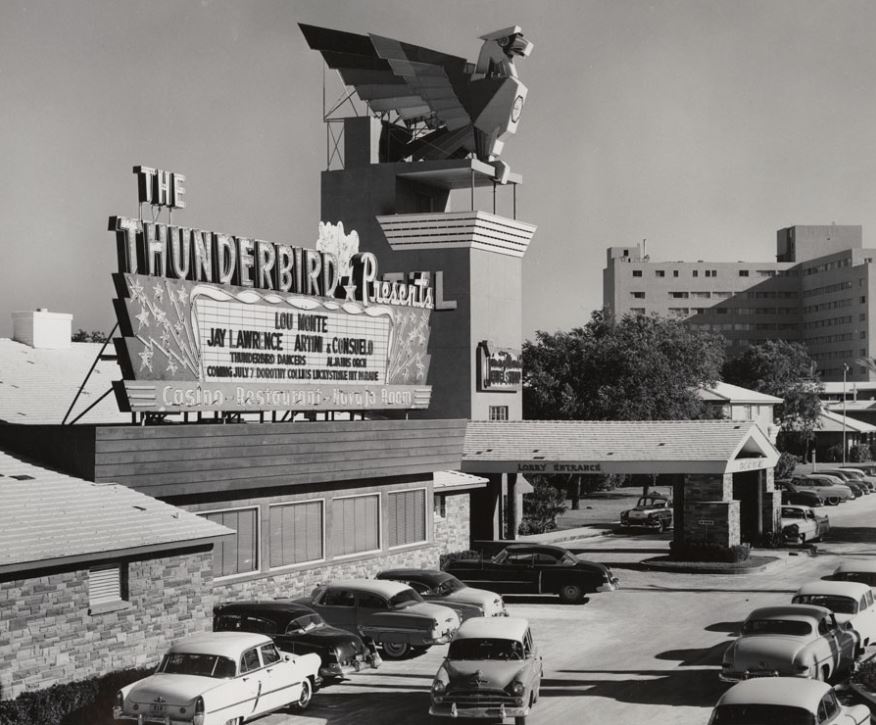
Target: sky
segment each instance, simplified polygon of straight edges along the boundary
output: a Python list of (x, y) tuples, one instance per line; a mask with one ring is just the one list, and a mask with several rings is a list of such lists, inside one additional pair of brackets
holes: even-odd
[[(863, 224), (865, 247), (876, 237), (876, 45), (876, 4), (867, 0), (540, 0), (53, 0), (0, 0), (0, 336), (11, 335), (11, 312), (41, 307), (74, 314), (73, 328), (108, 331), (114, 325), (112, 273), (116, 265), (114, 237), (106, 228), (109, 215), (137, 216), (136, 164), (185, 174), (187, 208), (173, 215), (176, 223), (312, 248), (318, 236), (320, 172), (326, 168), (326, 131), (322, 122), (323, 60), (303, 42), (298, 22), (355, 32), (379, 34), (476, 60), (484, 33), (517, 24), (535, 47), (531, 57), (517, 61), (519, 77), (529, 90), (518, 133), (507, 140), (503, 157), (524, 180), (518, 191), (518, 218), (539, 226), (524, 260), (524, 336), (582, 325), (601, 304), (606, 247), (642, 243), (653, 260), (774, 261), (776, 229), (795, 224)], [(329, 101), (342, 93), (336, 77), (328, 75)]]

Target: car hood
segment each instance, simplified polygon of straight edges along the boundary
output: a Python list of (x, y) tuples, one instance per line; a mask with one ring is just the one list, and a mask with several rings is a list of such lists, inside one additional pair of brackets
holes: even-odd
[(158, 673), (145, 678), (133, 684), (126, 694), (126, 698), (140, 703), (146, 703), (153, 702), (160, 697), (170, 706), (182, 706), (188, 704), (197, 697), (222, 684), (226, 680), (214, 678), (192, 675)]
[[(456, 661), (445, 661), (444, 667), (448, 675), (450, 687), (459, 688), (469, 686), (473, 687), (503, 689), (513, 681), (518, 673), (524, 669), (525, 663), (519, 660), (506, 661), (494, 660), (460, 660)], [(482, 682), (478, 685), (473, 682), (475, 676)]]
[(788, 671), (799, 653), (805, 648), (808, 642), (792, 637), (777, 635), (758, 635), (748, 637), (742, 636), (732, 646), (732, 668), (737, 671), (771, 669)]
[(488, 616), (503, 609), (503, 599), (493, 592), (477, 588), (465, 587), (447, 595), (444, 599), (474, 605), (481, 607)]

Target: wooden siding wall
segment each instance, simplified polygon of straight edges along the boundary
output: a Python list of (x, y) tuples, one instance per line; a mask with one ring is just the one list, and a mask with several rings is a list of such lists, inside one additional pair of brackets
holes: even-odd
[(95, 428), (94, 480), (118, 482), (159, 498), (221, 491), (233, 491), (283, 485), (327, 482), (423, 474), (460, 467), (467, 420), (448, 420), (400, 420), (243, 424), (209, 424), (146, 426), (108, 426)]

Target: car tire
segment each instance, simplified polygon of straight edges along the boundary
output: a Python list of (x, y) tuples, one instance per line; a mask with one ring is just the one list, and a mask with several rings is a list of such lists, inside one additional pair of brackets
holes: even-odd
[(302, 688), (298, 698), (290, 704), (291, 706), (291, 710), (295, 712), (302, 712), (308, 708), (312, 701), (313, 691), (313, 683), (309, 678), (305, 678), (302, 682)]
[(835, 506), (839, 505), (840, 501), (839, 497), (831, 496), (826, 499), (826, 503), (831, 506)]
[(667, 527), (667, 523), (665, 519), (661, 519), (659, 525), (659, 531), (660, 533), (664, 533), (666, 531)]
[(526, 725), (526, 720), (527, 720), (526, 716), (518, 716), (516, 717), (515, 718), (515, 725)]
[(411, 648), (409, 644), (405, 642), (383, 642), (382, 645), (384, 656), (388, 659), (400, 659), (408, 654)]
[(582, 587), (577, 584), (570, 583), (562, 586), (558, 592), (560, 599), (563, 603), (572, 604), (580, 602), (583, 597), (584, 592)]

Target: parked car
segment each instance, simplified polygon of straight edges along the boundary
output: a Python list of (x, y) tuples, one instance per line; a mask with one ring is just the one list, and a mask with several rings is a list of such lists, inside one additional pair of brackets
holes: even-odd
[(270, 637), (281, 651), (296, 654), (314, 653), (320, 657), (321, 663), (318, 676), (323, 679), (337, 679), (366, 667), (377, 668), (382, 663), (373, 642), (366, 643), (356, 634), (330, 626), (313, 609), (297, 602), (285, 600), (269, 601), (242, 601), (223, 603), (213, 607), (213, 631), (238, 631), (264, 634)]
[(800, 487), (806, 487), (816, 489), (828, 505), (837, 505), (841, 502), (854, 499), (854, 495), (848, 487), (837, 483), (837, 479), (832, 479), (828, 476), (821, 476), (810, 474), (800, 477), (794, 477), (792, 480), (793, 485)]
[(514, 717), (516, 725), (525, 725), (527, 716), (538, 699), (543, 670), (542, 659), (534, 642), (527, 620), (518, 618), (499, 619), (493, 618), (477, 618), (463, 623), (451, 642), (447, 656), (435, 675), (431, 689), (431, 706), (428, 714), (436, 717), (499, 719)]
[(868, 461), (866, 462), (858, 462), (840, 467), (847, 468), (851, 468), (862, 471), (866, 476), (876, 476), (876, 461)]
[(841, 466), (838, 470), (853, 475), (853, 480), (867, 485), (870, 492), (876, 492), (876, 476), (872, 473), (868, 473), (857, 465), (853, 466)]
[(786, 541), (791, 541), (802, 544), (822, 538), (829, 530), (829, 517), (825, 514), (817, 515), (811, 507), (795, 505), (782, 505), (780, 513), (780, 522), (782, 534)]
[(782, 725), (868, 725), (870, 721), (870, 710), (864, 705), (845, 706), (840, 703), (833, 689), (827, 683), (795, 678), (778, 677), (767, 680), (756, 679), (738, 683), (725, 692), (718, 701), (709, 720), (709, 725), (748, 725), (766, 723)]
[(781, 500), (782, 504), (803, 505), (813, 507), (820, 507), (825, 505), (825, 498), (818, 488), (806, 487), (795, 485), (791, 479), (775, 480), (775, 485), (776, 489), (781, 491)]
[(876, 561), (868, 560), (847, 560), (842, 562), (837, 568), (832, 575), (825, 578), (829, 580), (859, 582), (866, 584), (872, 588), (876, 588)]
[(621, 527), (630, 528), (643, 528), (655, 530), (662, 532), (673, 527), (673, 509), (671, 499), (659, 493), (652, 493), (646, 496), (640, 496), (634, 508), (622, 511), (620, 515), (620, 521)]
[(790, 604), (756, 609), (747, 618), (743, 624), (741, 634), (725, 651), (719, 676), (722, 681), (735, 682), (753, 677), (784, 676), (828, 680), (839, 673), (846, 673), (852, 670), (858, 650), (858, 637), (853, 631), (840, 625), (832, 611), (824, 607), (811, 605)]
[(393, 581), (355, 579), (316, 587), (306, 604), (319, 613), (329, 624), (370, 638), (381, 646), (385, 657), (395, 659), (424, 651), (433, 645), (447, 643), (460, 625), (459, 617), (454, 610), (442, 605), (426, 602), (409, 586)]
[(522, 594), (526, 593), (547, 594), (557, 594), (564, 603), (579, 603), (587, 592), (614, 591), (618, 585), (618, 580), (607, 566), (579, 558), (564, 548), (547, 545), (514, 544), (505, 547), (496, 556), (454, 560), (445, 565), (445, 570), (454, 575), (466, 584), (502, 593)]
[(439, 570), (417, 569), (397, 569), (381, 571), (375, 578), (398, 581), (411, 587), (425, 600), (445, 605), (455, 610), (462, 621), (475, 616), (509, 616), (504, 601), (501, 596), (493, 592), (468, 586), (451, 574)]
[(831, 610), (840, 624), (852, 628), (859, 636), (859, 644), (862, 649), (876, 642), (876, 603), (871, 589), (866, 583), (818, 580), (804, 584), (792, 598), (794, 604), (808, 604), (822, 606)]
[(863, 480), (859, 480), (851, 474), (839, 469), (823, 469), (819, 468), (817, 472), (809, 475), (819, 475), (828, 476), (836, 483), (847, 486), (852, 492), (855, 498), (859, 498), (870, 493), (870, 488)]
[(265, 714), (289, 707), (303, 711), (310, 703), (321, 660), (316, 654), (293, 655), (281, 653), (271, 639), (264, 635), (239, 632), (200, 633), (182, 640), (170, 648), (153, 674), (124, 687), (117, 692), (113, 715), (115, 720), (162, 724), (223, 725), (245, 722)]

